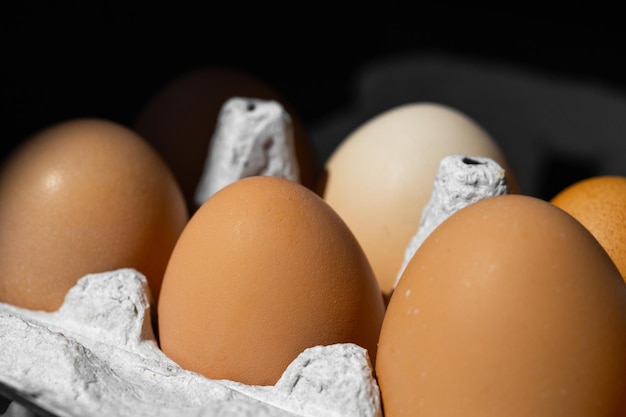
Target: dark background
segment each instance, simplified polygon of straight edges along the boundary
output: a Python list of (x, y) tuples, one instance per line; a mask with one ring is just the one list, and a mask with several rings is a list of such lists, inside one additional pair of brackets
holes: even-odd
[(93, 1), (27, 1), (0, 6), (0, 106), (2, 125), (0, 145), (3, 157), (28, 135), (61, 120), (83, 116), (105, 117), (130, 126), (153, 93), (172, 79), (191, 69), (216, 65), (240, 68), (260, 78), (284, 95), (298, 112), (305, 125), (315, 125), (351, 102), (354, 74), (366, 64), (407, 53), (441, 52), (469, 59), (487, 59), (567, 78), (597, 82), (619, 92), (626, 88), (626, 66), (623, 62), (623, 41), (626, 30), (611, 22), (616, 12), (572, 7), (550, 11), (525, 4), (523, 8), (493, 8), (447, 5), (441, 2), (416, 2), (404, 7), (388, 2), (366, 5), (343, 12), (338, 3), (299, 5), (294, 3), (283, 8), (232, 2), (229, 7), (218, 3)]

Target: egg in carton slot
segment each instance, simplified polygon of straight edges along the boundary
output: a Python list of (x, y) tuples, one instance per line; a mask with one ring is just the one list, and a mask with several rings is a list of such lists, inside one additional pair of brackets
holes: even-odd
[(313, 347), (306, 350), (291, 363), (275, 386), (252, 386), (228, 380), (211, 380), (197, 373), (183, 369), (165, 355), (158, 347), (151, 328), (149, 290), (145, 277), (133, 268), (86, 275), (70, 290), (62, 307), (56, 312), (35, 311), (0, 303), (0, 331), (2, 346), (0, 382), (11, 389), (16, 400), (3, 415), (38, 415), (41, 410), (52, 416), (182, 416), (259, 415), (283, 417), (294, 416), (381, 416), (380, 399), (377, 385), (365, 349), (353, 344), (345, 344)]
[[(319, 415), (356, 416), (381, 416), (380, 397), (367, 351), (354, 343), (342, 343), (307, 348), (290, 363), (274, 385), (250, 385), (230, 380), (214, 380), (182, 368), (164, 354), (158, 345), (152, 326), (156, 321), (151, 287), (145, 276), (135, 268), (117, 268), (106, 272), (85, 274), (70, 290), (59, 308), (47, 311), (0, 303), (1, 337), (3, 348), (1, 382), (6, 395), (13, 399), (3, 415), (48, 415), (67, 416), (90, 415), (216, 415), (249, 413), (272, 416), (315, 416)], [(277, 103), (248, 98), (233, 98), (226, 103), (207, 158), (206, 173), (199, 187), (199, 195), (205, 192), (205, 184), (234, 182), (242, 177), (274, 174), (295, 182), (298, 178), (288, 115)], [(209, 161), (215, 152), (232, 163), (217, 167)], [(252, 113), (257, 117), (247, 125), (244, 119)], [(279, 153), (271, 153), (269, 148), (279, 148)], [(274, 171), (263, 171), (270, 166)]]

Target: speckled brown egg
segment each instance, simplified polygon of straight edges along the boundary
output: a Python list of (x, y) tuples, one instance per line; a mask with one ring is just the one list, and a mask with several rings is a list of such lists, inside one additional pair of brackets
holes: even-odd
[(581, 222), (598, 240), (614, 261), (626, 281), (626, 177), (606, 175), (587, 178), (570, 185), (561, 191), (551, 199), (551, 203), (564, 210)]
[(353, 235), (336, 213), (316, 193), (301, 185), (279, 177), (257, 176), (242, 179), (223, 188), (206, 201), (193, 215), (177, 243), (166, 271), (158, 310), (161, 347), (165, 353), (183, 367), (213, 379), (227, 379), (254, 385), (273, 385), (292, 361), (307, 347), (340, 343), (355, 343), (367, 349), (371, 360), (375, 360), (378, 336), (384, 312), (384, 302), (369, 263)]
[(613, 262), (592, 235), (574, 218), (548, 202), (524, 195), (505, 195), (481, 200), (458, 211), (438, 226), (424, 242), (408, 265), (390, 300), (381, 331), (376, 367), (385, 416), (542, 417), (605, 417), (626, 415), (626, 286)]
[(83, 275), (131, 266), (146, 275), (153, 295), (157, 301), (165, 268), (174, 245), (188, 218), (185, 203), (180, 190), (169, 169), (149, 144), (133, 131), (115, 122), (98, 119), (79, 119), (59, 123), (41, 131), (29, 139), (8, 158), (0, 174), (0, 301), (32, 309), (55, 310), (61, 305), (66, 293)]

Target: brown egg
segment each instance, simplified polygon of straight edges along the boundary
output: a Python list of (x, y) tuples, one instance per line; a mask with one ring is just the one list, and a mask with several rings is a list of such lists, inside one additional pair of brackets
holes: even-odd
[(551, 203), (564, 210), (574, 217), (588, 229), (606, 250), (621, 272), (622, 277), (626, 280), (626, 178), (619, 176), (610, 176), (606, 175), (589, 178), (575, 183), (566, 188), (553, 197)]
[(165, 353), (183, 367), (213, 379), (227, 379), (254, 385), (273, 385), (289, 364), (307, 347), (347, 342), (355, 343), (367, 349), (373, 362), (384, 311), (383, 300), (372, 271), (360, 247), (346, 225), (320, 197), (302, 185), (278, 177), (256, 176), (242, 179), (218, 191), (198, 209), (184, 230), (174, 250), (165, 275), (158, 312), (161, 347)]
[(522, 195), (505, 195), (481, 200), (458, 211), (438, 226), (417, 251), (392, 295), (381, 330), (376, 367), (385, 416), (542, 417), (605, 417), (626, 415), (626, 287), (610, 258), (589, 232), (571, 216), (545, 201)]
[(291, 117), (293, 124), (297, 158), (299, 164), (301, 183), (310, 188), (314, 188), (319, 169), (312, 143), (296, 111), (277, 91), (252, 75), (232, 68), (210, 67), (191, 71), (180, 76), (162, 88), (149, 102), (138, 117), (135, 126), (138, 132), (153, 144), (169, 165), (180, 184), (187, 203), (192, 212), (197, 208), (193, 198), (197, 184), (200, 180), (211, 138), (214, 132), (219, 111), (226, 100), (234, 96), (276, 100), (281, 103)]
[(110, 121), (95, 119), (80, 119), (60, 123), (43, 130), (25, 142), (7, 161), (0, 174), (0, 301), (32, 309), (55, 310), (60, 306), (67, 292), (82, 275), (125, 267), (133, 267), (146, 275), (154, 297), (158, 297), (164, 271), (172, 249), (187, 220), (187, 210), (179, 188), (168, 168), (156, 152), (136, 132)]

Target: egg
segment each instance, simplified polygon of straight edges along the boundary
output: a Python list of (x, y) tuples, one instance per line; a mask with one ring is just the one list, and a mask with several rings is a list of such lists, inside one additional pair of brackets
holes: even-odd
[(293, 123), (295, 148), (300, 172), (300, 183), (314, 189), (320, 169), (311, 140), (295, 109), (278, 91), (252, 74), (234, 68), (222, 67), (204, 67), (183, 73), (166, 84), (151, 97), (139, 114), (134, 124), (135, 129), (153, 145), (171, 168), (180, 185), (191, 213), (198, 207), (193, 197), (203, 172), (205, 161), (220, 110), (227, 100), (236, 96), (279, 101), (284, 106)]
[(581, 222), (594, 236), (608, 253), (619, 269), (623, 278), (626, 279), (626, 177), (611, 175), (604, 175), (587, 178), (570, 185), (562, 190), (551, 199), (551, 203), (564, 210)]
[(195, 212), (178, 240), (166, 269), (158, 312), (161, 349), (182, 367), (213, 379), (227, 379), (251, 385), (273, 385), (298, 354), (308, 347), (341, 343), (354, 343), (366, 349), (373, 364), (376, 355), (378, 336), (384, 313), (384, 303), (370, 265), (352, 233), (338, 215), (313, 191), (291, 180), (270, 176), (253, 176), (236, 181), (216, 192)]
[(320, 188), (324, 199), (344, 220), (353, 232), (367, 255), (383, 293), (387, 296), (391, 293), (398, 273), (403, 263), (404, 252), (419, 227), (422, 209), (429, 200), (439, 163), (446, 156), (455, 153), (492, 158), (504, 168), (511, 192), (517, 192), (517, 183), (505, 157), (496, 143), (486, 131), (466, 115), (456, 109), (436, 103), (406, 103), (390, 109), (365, 122), (343, 140), (331, 155), (325, 166), (326, 172)]
[(100, 119), (77, 119), (58, 123), (33, 135), (7, 159), (0, 174), (0, 301), (31, 309), (52, 311), (60, 307), (67, 292), (83, 275), (125, 267), (135, 268), (147, 277), (153, 298), (157, 301), (167, 261), (177, 239), (188, 219), (186, 206), (179, 187), (166, 164), (143, 138), (130, 129), (112, 121)]
[(390, 300), (380, 334), (376, 370), (386, 417), (410, 416), (519, 417), (587, 416), (604, 417), (626, 415), (626, 286), (613, 262), (587, 229), (571, 216), (548, 202), (530, 196), (510, 194), (482, 199), (452, 214), (429, 235), (409, 263)]

